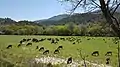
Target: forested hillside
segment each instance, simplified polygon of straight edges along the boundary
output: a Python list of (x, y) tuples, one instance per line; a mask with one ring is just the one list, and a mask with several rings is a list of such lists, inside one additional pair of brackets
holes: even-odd
[[(90, 36), (114, 36), (113, 32), (112, 34), (112, 29), (109, 28), (111, 27), (107, 24), (106, 23), (104, 17), (99, 13), (86, 13), (80, 14), (76, 13), (74, 14), (73, 14), (70, 18), (67, 14), (55, 16), (48, 19), (43, 20), (31, 21), (24, 20), (22, 21), (23, 20), (16, 22), (16, 21), (9, 18), (0, 18), (0, 34), (11, 35), (81, 35), (85, 36), (83, 35)], [(118, 13), (114, 14), (118, 17), (120, 16), (120, 14)]]

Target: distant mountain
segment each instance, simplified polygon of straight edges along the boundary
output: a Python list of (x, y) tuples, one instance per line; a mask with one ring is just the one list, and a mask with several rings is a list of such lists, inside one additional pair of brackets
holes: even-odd
[(6, 25), (15, 24), (17, 22), (15, 21), (10, 18), (0, 18), (0, 25)]
[[(105, 21), (105, 19), (102, 15), (101, 11), (99, 10), (89, 13), (81, 13), (83, 14), (78, 13), (74, 13), (74, 14), (70, 16), (67, 14), (63, 14), (51, 17), (51, 18), (39, 20), (33, 21), (18, 21), (18, 22), (14, 20), (13, 20), (10, 18), (0, 18), (0, 25), (13, 25), (11, 24), (15, 25), (13, 24), (20, 25), (54, 25), (63, 24), (71, 22), (73, 22), (77, 24), (82, 24), (80, 23), (84, 24), (90, 22), (101, 22)], [(116, 17), (120, 19), (120, 7), (119, 7), (116, 12), (115, 15)]]
[(9, 25), (40, 25), (31, 21), (23, 20), (16, 22), (18, 21), (13, 20), (10, 18), (0, 18), (0, 26)]
[(79, 24), (82, 23), (92, 22), (99, 21), (103, 20), (103, 18), (101, 14), (95, 13), (84, 13), (82, 14), (78, 13), (74, 13), (70, 18), (69, 15), (65, 14), (52, 17), (48, 19), (40, 20), (34, 22), (41, 24), (42, 25), (50, 25), (57, 24), (55, 25), (59, 24), (63, 24), (71, 22), (74, 22)]
[(105, 20), (103, 16), (101, 15), (103, 14), (93, 13), (85, 13), (79, 14), (81, 13), (78, 13), (74, 14), (70, 17), (65, 18), (57, 22), (63, 24), (71, 22), (73, 22), (77, 24), (85, 24), (91, 22), (101, 22)]
[(48, 19), (49, 20), (54, 21), (58, 21), (63, 19), (69, 16), (68, 14), (64, 14), (60, 15), (54, 16)]
[[(84, 25), (84, 23), (93, 22), (101, 22), (105, 21), (105, 19), (103, 15), (102, 17), (102, 12), (100, 10), (96, 10), (96, 11), (89, 13), (85, 13), (79, 14), (81, 13), (74, 13), (70, 18), (68, 14), (63, 14), (55, 16), (52, 17), (47, 19), (35, 21), (36, 22), (42, 25), (50, 25), (57, 24), (55, 25), (59, 24), (63, 24), (67, 23), (72, 22), (79, 24), (83, 23)], [(117, 16), (117, 18), (120, 18), (120, 6), (116, 11), (115, 16)]]
[(41, 20), (34, 21), (34, 22), (39, 23), (45, 23), (50, 22), (47, 24), (51, 23), (50, 24), (54, 22), (59, 21), (69, 16), (67, 15), (69, 14), (62, 14), (60, 15), (54, 16), (50, 18)]

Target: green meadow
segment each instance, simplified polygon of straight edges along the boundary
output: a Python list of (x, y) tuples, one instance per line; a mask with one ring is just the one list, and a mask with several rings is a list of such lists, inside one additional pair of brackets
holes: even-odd
[[(117, 49), (117, 44), (113, 43), (113, 37), (93, 37), (71, 36), (26, 36), (28, 35), (24, 36), (10, 35), (1, 35), (0, 38), (0, 50), (1, 50), (0, 54), (1, 58), (0, 56), (1, 65), (3, 65), (9, 63), (16, 65), (13, 67), (21, 67), (19, 66), (23, 67), (27, 67), (27, 64), (29, 60), (34, 59), (37, 55), (37, 57), (48, 56), (48, 55), (51, 56), (63, 58), (73, 57), (74, 60), (78, 60), (80, 61), (82, 60), (79, 54), (80, 54), (78, 50), (76, 49), (81, 49), (82, 56), (85, 56), (87, 61), (89, 61), (100, 64), (104, 64), (107, 62), (105, 62), (107, 57), (110, 57), (110, 65), (114, 67), (117, 67), (117, 52), (118, 54)], [(76, 44), (72, 44), (74, 43), (67, 40), (63, 41), (64, 40), (60, 40), (59, 39), (58, 44), (51, 44), (51, 42), (47, 40), (41, 42), (35, 43), (32, 42), (32, 46), (29, 46), (23, 45), (18, 48), (17, 45), (20, 43), (18, 42), (24, 38), (35, 38), (39, 39), (44, 38), (58, 38), (58, 39), (62, 37), (66, 38), (71, 37), (72, 37), (76, 39), (81, 39), (81, 41), (82, 42), (78, 43), (74, 41), (75, 43)], [(42, 46), (46, 49), (50, 50), (50, 53), (46, 55), (42, 55), (43, 51), (38, 51), (40, 50), (36, 49), (36, 46), (42, 47)], [(55, 54), (53, 53), (55, 49), (59, 46), (62, 45), (63, 47), (63, 49), (61, 49), (59, 54)], [(93, 51), (99, 51), (99, 56), (96, 57), (91, 55)], [(105, 56), (105, 54), (109, 51), (110, 51), (112, 52), (112, 56)], [(6, 49), (6, 48), (8, 45), (12, 45), (12, 48)], [(86, 39), (90, 38), (90, 40), (88, 40)], [(104, 38), (105, 40), (105, 41), (103, 40)]]

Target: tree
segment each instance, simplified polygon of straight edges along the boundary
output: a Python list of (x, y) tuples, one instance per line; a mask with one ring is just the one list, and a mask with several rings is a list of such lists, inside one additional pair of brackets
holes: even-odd
[[(114, 32), (119, 38), (120, 40), (120, 26), (118, 20), (114, 15), (116, 11), (120, 4), (120, 0), (61, 0), (61, 2), (65, 2), (70, 3), (71, 6), (72, 4), (72, 8), (70, 14), (71, 15), (78, 7), (82, 9), (86, 9), (84, 10), (88, 12), (91, 11), (98, 9), (101, 9), (102, 13), (104, 16), (107, 22), (108, 24), (109, 22), (109, 24), (113, 30)], [(119, 55), (120, 51), (119, 44), (118, 45), (118, 60), (119, 64), (118, 67), (120, 67), (120, 53)]]
[(73, 31), (75, 27), (75, 24), (72, 22), (68, 23), (70, 24), (66, 24), (67, 29), (70, 31), (70, 35), (73, 35)]
[(85, 36), (87, 32), (87, 29), (85, 25), (81, 25), (80, 28), (80, 33), (81, 31), (80, 35)]

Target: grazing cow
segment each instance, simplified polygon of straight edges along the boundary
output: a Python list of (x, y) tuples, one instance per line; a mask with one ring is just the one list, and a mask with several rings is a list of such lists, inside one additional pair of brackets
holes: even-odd
[(89, 40), (90, 40), (90, 38), (86, 39)]
[(54, 44), (58, 44), (57, 40), (55, 43), (54, 41)]
[(8, 45), (7, 48), (7, 49), (12, 48), (12, 45)]
[(72, 43), (75, 44), (75, 42)]
[(45, 54), (49, 54), (49, 50), (46, 50), (42, 53)]
[(99, 51), (94, 51), (92, 54), (92, 56), (99, 56)]
[(22, 44), (25, 44), (25, 41), (22, 40), (18, 43)]
[(81, 39), (77, 39), (76, 41), (77, 43), (81, 43), (82, 42)]
[(21, 39), (20, 43), (21, 45), (23, 41)]
[(54, 38), (53, 40), (52, 38), (51, 44), (55, 42)]
[(40, 39), (39, 42), (41, 42), (45, 40), (46, 39)]
[(54, 54), (56, 54), (60, 53), (58, 49), (57, 48), (54, 52)]
[(72, 57), (69, 57), (67, 61), (67, 65), (68, 64), (72, 63)]
[(44, 50), (44, 47), (41, 47), (39, 50), (39, 51)]
[(46, 39), (50, 41), (51, 39), (52, 38), (48, 38)]
[(32, 39), (27, 39), (27, 41), (30, 41)]
[(56, 41), (60, 41), (58, 40), (60, 39), (56, 38), (55, 37)]
[(109, 64), (109, 61), (106, 61), (106, 64)]
[(110, 58), (106, 58), (106, 61), (110, 61)]
[(54, 43), (54, 44), (58, 44), (58, 42), (53, 39), (52, 38), (51, 44)]
[(23, 39), (23, 41), (27, 41), (27, 39)]
[(115, 44), (118, 44), (118, 42), (115, 42)]
[(56, 49), (63, 49), (63, 46), (60, 46)]
[(36, 46), (36, 49), (40, 48), (38, 47), (40, 46)]
[(20, 43), (17, 47), (19, 48), (21, 45)]
[(112, 56), (112, 52), (110, 51), (109, 51), (104, 55), (107, 56)]
[(105, 39), (102, 40), (105, 41)]
[(33, 37), (32, 42), (39, 42), (39, 40), (35, 38), (34, 39)]
[(59, 39), (65, 41), (65, 38), (61, 38)]
[(29, 43), (25, 46), (27, 46), (31, 45), (32, 47), (32, 43)]
[(107, 43), (107, 41), (104, 42)]

